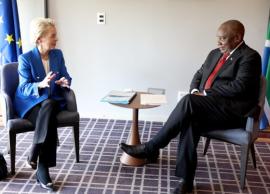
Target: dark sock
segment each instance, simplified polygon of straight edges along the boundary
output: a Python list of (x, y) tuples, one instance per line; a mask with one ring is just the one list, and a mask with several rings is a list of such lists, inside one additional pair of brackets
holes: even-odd
[(154, 146), (154, 142), (153, 144), (152, 140), (149, 141), (145, 143), (145, 147), (147, 154), (150, 154), (154, 152), (156, 152), (160, 149), (156, 146)]
[(52, 183), (52, 181), (49, 174), (49, 170), (47, 166), (47, 165), (44, 164), (39, 162), (38, 167), (37, 174), (38, 178), (43, 184)]

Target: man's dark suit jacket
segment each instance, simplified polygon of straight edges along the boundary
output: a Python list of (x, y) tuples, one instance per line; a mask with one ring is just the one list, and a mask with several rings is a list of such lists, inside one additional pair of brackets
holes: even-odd
[[(214, 79), (212, 86), (210, 89), (205, 90), (207, 96), (215, 96), (218, 98), (224, 99), (222, 104), (217, 106), (225, 106), (229, 107), (241, 116), (245, 116), (251, 112), (252, 108), (256, 105), (258, 98), (260, 81), (261, 69), (261, 58), (259, 54), (254, 50), (249, 47), (243, 42), (229, 57), (219, 71)], [(210, 52), (201, 68), (197, 71), (192, 80), (190, 87), (190, 91), (193, 89), (199, 89), (200, 92), (203, 92), (205, 83), (218, 61), (222, 54), (219, 49), (215, 49)]]

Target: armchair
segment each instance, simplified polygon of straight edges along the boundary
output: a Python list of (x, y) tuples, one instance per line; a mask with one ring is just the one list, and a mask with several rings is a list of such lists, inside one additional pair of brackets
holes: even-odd
[(260, 93), (258, 101), (257, 110), (253, 115), (248, 117), (245, 128), (240, 128), (224, 130), (215, 130), (203, 133), (201, 136), (206, 137), (206, 141), (203, 154), (205, 155), (209, 146), (211, 139), (215, 139), (229, 143), (241, 146), (241, 157), (240, 181), (241, 189), (244, 189), (245, 185), (245, 181), (247, 165), (249, 152), (251, 153), (251, 157), (253, 164), (254, 168), (256, 168), (256, 161), (255, 154), (254, 143), (258, 136), (259, 122), (262, 115), (265, 100), (266, 90), (266, 81), (264, 77), (261, 77), (260, 88)]
[[(18, 67), (18, 63), (8, 63), (10, 64), (3, 65), (1, 69), (1, 103), (3, 115), (3, 120), (4, 126), (8, 133), (9, 134), (8, 151), (10, 154), (10, 158), (11, 174), (15, 174), (15, 166), (16, 144), (16, 134), (22, 133), (35, 130), (31, 122), (26, 119), (20, 118), (17, 116), (13, 106), (12, 100), (13, 100), (19, 81), (18, 73), (17, 71)], [(67, 100), (67, 110), (62, 111), (57, 115), (58, 127), (65, 127), (69, 126), (73, 127), (74, 143), (76, 158), (76, 162), (79, 162), (79, 121), (80, 119), (78, 111), (77, 113), (77, 108), (75, 95), (72, 89), (68, 90), (70, 91), (65, 91), (65, 96)]]

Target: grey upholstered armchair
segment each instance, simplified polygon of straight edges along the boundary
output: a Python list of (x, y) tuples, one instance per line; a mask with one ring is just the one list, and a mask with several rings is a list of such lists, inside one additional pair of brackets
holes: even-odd
[(240, 128), (224, 130), (215, 130), (202, 134), (202, 136), (206, 137), (206, 141), (204, 151), (204, 156), (206, 153), (211, 139), (215, 139), (241, 146), (241, 154), (240, 159), (241, 157), (240, 181), (241, 189), (244, 189), (245, 185), (245, 181), (247, 165), (249, 152), (251, 152), (251, 157), (253, 164), (254, 168), (256, 168), (256, 160), (255, 156), (254, 143), (258, 136), (259, 123), (263, 112), (266, 92), (266, 81), (264, 77), (261, 77), (260, 89), (260, 93), (257, 107), (257, 111), (254, 111), (254, 114), (248, 117), (245, 128)]
[[(18, 63), (10, 63), (2, 66), (1, 71), (1, 103), (3, 115), (3, 119), (4, 125), (9, 134), (8, 150), (10, 154), (11, 170), (11, 174), (15, 174), (15, 165), (16, 143), (16, 134), (22, 133), (35, 130), (31, 122), (25, 119), (19, 118), (14, 110), (12, 101), (19, 81), (17, 69), (18, 69)], [(72, 89), (65, 91), (65, 96), (67, 100), (67, 110), (60, 112), (57, 116), (58, 123), (58, 127), (65, 127), (70, 126), (73, 128), (74, 140), (75, 151), (76, 157), (76, 161), (79, 162), (79, 122), (80, 118), (77, 110), (76, 99), (74, 93)]]

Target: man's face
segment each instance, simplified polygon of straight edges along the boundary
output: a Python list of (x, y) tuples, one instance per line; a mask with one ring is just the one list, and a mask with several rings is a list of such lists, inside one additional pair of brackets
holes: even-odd
[(217, 43), (218, 47), (222, 53), (229, 53), (237, 46), (239, 42), (237, 36), (233, 33), (231, 31), (228, 27), (224, 26), (220, 26), (217, 32)]

